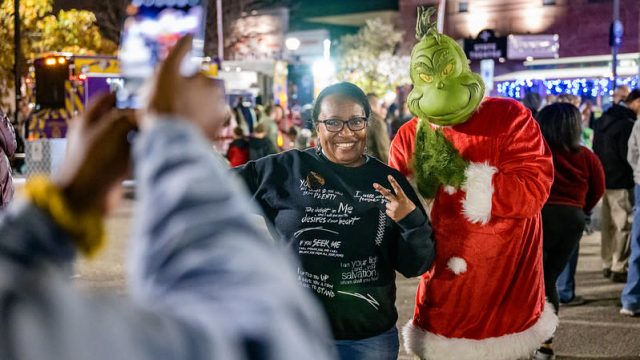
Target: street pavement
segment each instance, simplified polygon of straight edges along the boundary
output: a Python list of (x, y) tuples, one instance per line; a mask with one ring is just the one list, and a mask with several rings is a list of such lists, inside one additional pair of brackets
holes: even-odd
[[(585, 305), (574, 307), (562, 307), (560, 311), (560, 324), (554, 341), (558, 359), (593, 359), (640, 360), (640, 318), (630, 318), (619, 315), (619, 297), (622, 286), (603, 278), (601, 274), (599, 255), (599, 242), (600, 236), (598, 232), (582, 239), (580, 257), (577, 276), (577, 293), (587, 300)], [(91, 261), (80, 260), (77, 266), (77, 281), (81, 287), (94, 291), (101, 291), (119, 294), (126, 294), (125, 277), (125, 253), (129, 238), (134, 202), (128, 199), (109, 219), (107, 223), (109, 242), (107, 249), (98, 259)], [(397, 304), (400, 315), (398, 325), (402, 326), (410, 319), (413, 312), (415, 292), (418, 279), (404, 279), (398, 274), (398, 289)], [(414, 359), (401, 351), (400, 360)]]

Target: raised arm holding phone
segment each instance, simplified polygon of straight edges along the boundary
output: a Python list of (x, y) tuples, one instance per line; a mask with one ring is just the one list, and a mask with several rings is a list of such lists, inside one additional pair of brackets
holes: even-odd
[[(333, 352), (325, 322), (313, 299), (297, 286), (291, 260), (274, 248), (249, 218), (252, 208), (248, 199), (231, 184), (225, 170), (217, 165), (205, 136), (221, 124), (224, 108), (209, 99), (225, 94), (222, 87), (200, 74), (188, 79), (178, 75), (179, 63), (189, 50), (191, 38), (183, 38), (161, 67), (155, 80), (149, 104), (139, 121), (140, 133), (132, 150), (126, 137), (135, 126), (132, 114), (114, 111), (115, 99), (110, 96), (101, 97), (78, 121), (69, 139), (70, 152), (58, 177), (53, 180), (43, 179), (27, 185), (27, 200), (14, 204), (0, 220), (0, 350), (3, 358), (30, 359), (332, 359)], [(133, 155), (140, 202), (132, 242), (130, 292), (132, 298), (110, 298), (83, 294), (72, 283), (66, 271), (76, 252), (94, 254), (100, 247), (101, 232), (96, 230), (107, 210), (114, 206), (119, 182), (127, 174), (130, 151)], [(189, 106), (205, 96), (210, 100), (198, 103), (198, 112)]]

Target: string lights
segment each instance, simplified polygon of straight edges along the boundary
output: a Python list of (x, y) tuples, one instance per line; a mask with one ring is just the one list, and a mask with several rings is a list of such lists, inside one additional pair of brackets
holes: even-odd
[[(612, 79), (604, 78), (582, 78), (578, 79), (548, 80), (539, 80), (530, 79), (524, 80), (506, 81), (497, 83), (497, 91), (501, 96), (519, 99), (529, 92), (536, 92), (556, 95), (566, 93), (577, 95), (586, 98), (595, 98), (602, 95), (611, 94), (611, 83)], [(638, 86), (638, 78), (634, 77), (618, 78), (618, 85), (626, 85), (633, 89)]]

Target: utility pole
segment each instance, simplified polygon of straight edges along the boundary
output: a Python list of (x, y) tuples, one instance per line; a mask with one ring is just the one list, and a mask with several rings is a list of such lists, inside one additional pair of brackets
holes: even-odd
[(443, 34), (444, 34), (444, 25), (446, 13), (446, 0), (441, 0), (439, 1), (438, 10), (438, 16), (437, 23), (438, 31)]
[(222, 4), (222, 0), (216, 0), (216, 4), (217, 26), (218, 48), (218, 56), (221, 62), (224, 61), (224, 53), (223, 30), (223, 23)]
[(14, 0), (14, 71), (15, 93), (15, 103), (14, 120), (17, 125), (18, 121), (18, 115), (20, 107), (21, 99), (21, 90), (20, 67), (20, 55), (21, 51), (20, 42), (20, 22), (19, 0)]
[(615, 89), (617, 85), (617, 81), (618, 77), (617, 70), (618, 60), (617, 62), (618, 48), (620, 45), (623, 32), (623, 26), (619, 18), (620, 4), (620, 0), (613, 0), (613, 20), (610, 31), (610, 44), (612, 51), (612, 75), (613, 79), (612, 84), (612, 94)]

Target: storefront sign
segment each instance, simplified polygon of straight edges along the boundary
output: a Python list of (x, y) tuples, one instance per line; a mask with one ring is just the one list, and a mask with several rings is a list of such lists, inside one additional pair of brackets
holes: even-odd
[(545, 58), (557, 58), (559, 55), (559, 37), (556, 33), (551, 35), (510, 35), (508, 38), (508, 45), (507, 58), (513, 60), (520, 60), (530, 58), (538, 59)]
[(470, 60), (497, 59), (506, 57), (507, 48), (507, 37), (496, 37), (494, 30), (482, 30), (476, 39), (464, 39), (464, 49), (467, 56)]

